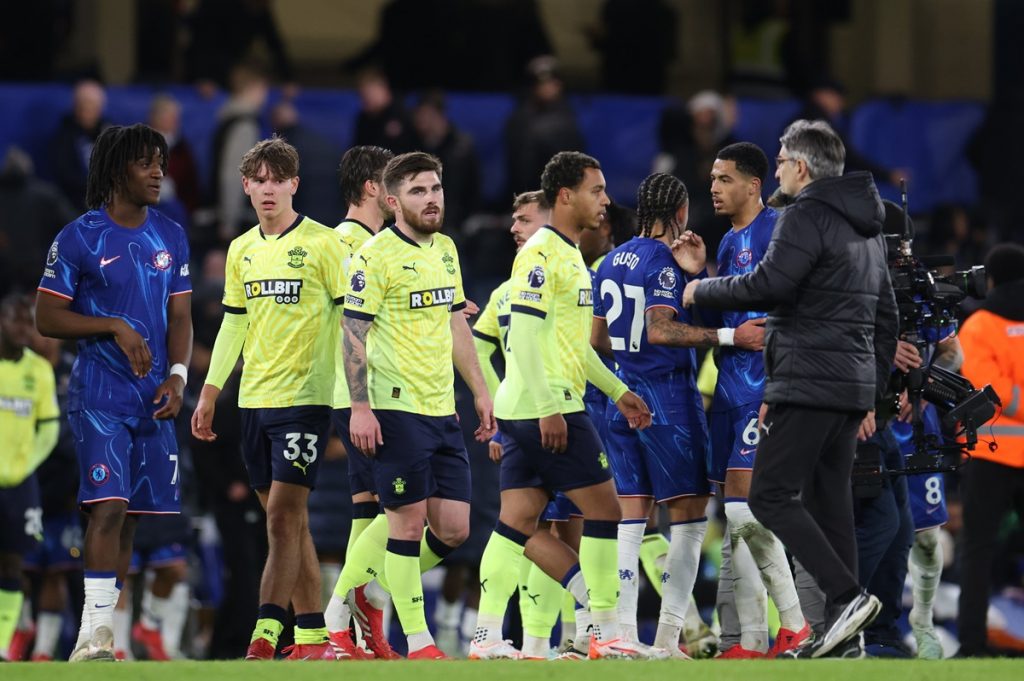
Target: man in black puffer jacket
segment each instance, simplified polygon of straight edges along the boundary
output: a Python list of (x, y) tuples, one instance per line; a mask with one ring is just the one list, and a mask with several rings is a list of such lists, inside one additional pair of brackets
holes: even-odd
[(826, 123), (799, 120), (783, 133), (776, 171), (783, 192), (795, 198), (779, 220), (767, 252), (755, 271), (745, 275), (691, 282), (684, 292), (684, 304), (729, 309), (768, 309), (765, 352), (766, 389), (749, 503), (756, 518), (781, 539), (826, 594), (829, 606), (826, 634), (797, 655), (821, 657), (856, 636), (879, 612), (878, 600), (860, 589), (856, 576), (857, 559), (850, 479), (858, 433), (866, 437), (874, 430), (873, 406), (886, 385), (896, 349), (898, 317), (886, 261), (886, 250), (881, 233), (884, 210), (870, 173), (863, 172), (842, 176), (845, 154), (841, 140)]

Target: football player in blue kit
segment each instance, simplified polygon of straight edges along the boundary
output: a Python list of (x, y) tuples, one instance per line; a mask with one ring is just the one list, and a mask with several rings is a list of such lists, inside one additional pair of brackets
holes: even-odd
[[(762, 350), (763, 329), (758, 329), (761, 339), (752, 347), (740, 347), (736, 341), (744, 324), (764, 325), (765, 311), (719, 311), (700, 309), (705, 323), (718, 327), (719, 347), (715, 352), (718, 379), (710, 410), (711, 452), (708, 479), (722, 486), (731, 552), (730, 567), (737, 614), (740, 624), (740, 642), (723, 651), (722, 658), (773, 657), (784, 650), (795, 648), (809, 636), (784, 550), (778, 539), (754, 518), (747, 503), (756, 448), (759, 440), (758, 415), (764, 391), (765, 377)], [(729, 218), (732, 228), (722, 238), (717, 254), (718, 276), (740, 275), (753, 271), (765, 254), (779, 214), (762, 203), (761, 191), (769, 170), (766, 154), (754, 144), (743, 142), (724, 147), (718, 154), (711, 171), (711, 196), (716, 215)], [(768, 651), (765, 586), (780, 610), (781, 626), (774, 647)]]
[(174, 419), (180, 410), (192, 345), (188, 242), (181, 227), (152, 208), (158, 203), (169, 152), (163, 136), (146, 125), (110, 126), (98, 137), (90, 158), (86, 202), (90, 210), (64, 228), (51, 246), (37, 296), (37, 327), (44, 336), (78, 339), (79, 354), (71, 374), (68, 401), (69, 422), (75, 438), (81, 474), (79, 504), (89, 515), (84, 554), (85, 601), (82, 624), (72, 661), (114, 659), (112, 615), (130, 560), (136, 519), (139, 514), (180, 512), (180, 499)]
[(694, 327), (689, 312), (681, 307), (681, 295), (687, 276), (698, 276), (705, 265), (692, 257), (691, 249), (680, 248), (678, 261), (669, 245), (684, 236), (688, 215), (688, 193), (682, 182), (670, 175), (659, 173), (647, 177), (638, 189), (638, 236), (610, 252), (597, 270), (594, 295), (594, 346), (618, 363), (618, 376), (651, 406), (653, 425), (642, 433), (632, 429), (617, 413), (607, 411), (608, 435), (605, 443), (624, 517), (619, 526), (620, 626), (624, 635), (636, 640), (636, 579), (640, 547), (649, 514), (655, 502), (667, 504), (671, 526), (670, 544), (663, 574), (663, 601), (652, 656), (683, 656), (677, 645), (698, 569), (701, 546), (707, 524), (705, 509), (710, 490), (707, 478), (707, 426), (701, 398), (696, 386), (696, 347), (710, 347), (720, 343), (717, 330)]
[[(933, 603), (942, 572), (943, 562), (943, 551), (940, 539), (940, 529), (949, 519), (945, 495), (944, 478), (942, 473), (924, 473), (907, 476), (908, 496), (915, 531), (913, 544), (910, 551), (908, 568), (912, 581), (913, 606), (909, 614), (909, 621), (917, 646), (917, 657), (924, 659), (941, 659), (945, 655), (936, 631), (933, 618)], [(951, 371), (959, 371), (963, 361), (963, 352), (958, 339), (954, 334), (936, 343), (933, 363)], [(902, 408), (899, 419), (893, 422), (891, 428), (904, 457), (914, 453), (910, 421), (910, 405), (904, 393), (900, 403)], [(920, 409), (925, 434), (943, 440), (940, 418), (935, 406), (925, 402)]]

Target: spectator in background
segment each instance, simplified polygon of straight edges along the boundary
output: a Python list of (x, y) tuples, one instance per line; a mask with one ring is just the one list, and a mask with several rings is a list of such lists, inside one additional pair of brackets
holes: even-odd
[(102, 86), (94, 80), (83, 80), (76, 84), (73, 91), (72, 111), (63, 118), (52, 143), (52, 153), (57, 185), (78, 212), (85, 209), (86, 178), (92, 148), (101, 131), (110, 124), (103, 118), (106, 101), (106, 94)]
[(304, 213), (324, 224), (331, 224), (345, 208), (337, 192), (337, 159), (341, 152), (334, 143), (301, 122), (299, 113), (291, 100), (283, 99), (272, 107), (270, 113), (270, 125), (274, 133), (284, 138), (296, 148), (302, 161), (303, 174), (294, 201), (303, 208)]
[(564, 84), (555, 58), (550, 55), (534, 58), (527, 66), (529, 89), (527, 95), (513, 112), (506, 123), (505, 134), (508, 192), (513, 195), (534, 189), (547, 161), (560, 151), (584, 151), (585, 143), (578, 124), (576, 113), (566, 98)]
[(34, 280), (38, 279), (38, 263), (42, 261), (54, 237), (62, 227), (73, 220), (77, 215), (74, 208), (55, 186), (35, 177), (32, 160), (23, 150), (12, 146), (7, 151), (0, 169), (0, 203), (4, 208), (0, 213), (0, 294), (14, 287), (29, 289)]
[(388, 80), (384, 73), (375, 68), (368, 68), (360, 73), (357, 79), (356, 88), (362, 105), (355, 123), (353, 146), (379, 146), (399, 154), (415, 150), (418, 142), (410, 115), (402, 104), (394, 95)]
[(274, 77), (289, 83), (293, 80), (292, 68), (273, 13), (270, 0), (200, 0), (186, 21), (191, 39), (185, 55), (186, 77), (190, 82), (211, 83), (223, 87), (233, 87), (232, 72), (236, 65), (253, 56), (254, 47), (259, 46), (271, 57)]
[(676, 55), (677, 13), (663, 0), (606, 0), (601, 11), (601, 24), (588, 32), (592, 48), (601, 54), (603, 87), (610, 91), (634, 94), (661, 94), (664, 88), (668, 66)]
[(660, 152), (654, 162), (654, 171), (671, 173), (682, 181), (689, 190), (689, 223), (692, 229), (708, 238), (708, 224), (715, 218), (710, 193), (710, 178), (712, 166), (720, 149), (736, 141), (732, 136), (735, 114), (731, 101), (714, 91), (706, 90), (697, 93), (687, 101), (686, 107), (672, 106), (663, 111), (659, 125)]
[(445, 191), (445, 229), (447, 234), (456, 238), (461, 235), (465, 219), (478, 209), (480, 192), (479, 183), (479, 161), (473, 140), (470, 136), (454, 127), (447, 115), (445, 97), (440, 91), (432, 90), (423, 94), (413, 112), (413, 122), (420, 141), (420, 149), (438, 157), (442, 162)]
[(1001, 527), (1007, 514), (1014, 509), (1019, 517), (1024, 517), (1024, 413), (1020, 407), (1024, 388), (1024, 248), (1017, 244), (1002, 244), (992, 250), (985, 262), (990, 290), (980, 309), (964, 322), (959, 335), (964, 355), (962, 374), (976, 386), (991, 384), (1002, 401), (1002, 412), (995, 424), (985, 429), (998, 443), (998, 448), (978, 447), (960, 469), (963, 506), (963, 529), (958, 627), (961, 648), (958, 657), (988, 656), (987, 617), (994, 560)]
[[(231, 70), (231, 96), (218, 113), (218, 124), (213, 137), (213, 197), (218, 219), (217, 239), (226, 244), (244, 229), (252, 226), (257, 221), (249, 200), (242, 190), (239, 180), (238, 160), (262, 138), (260, 115), (268, 97), (269, 84), (265, 75), (252, 64), (239, 64)], [(206, 252), (204, 240), (193, 241), (193, 246), (197, 252)]]
[(170, 94), (158, 94), (151, 100), (148, 124), (164, 136), (169, 150), (167, 173), (163, 181), (161, 199), (165, 199), (167, 195), (177, 198), (190, 216), (200, 207), (199, 179), (196, 161), (191, 147), (181, 133), (181, 104)]
[(986, 226), (977, 222), (969, 211), (963, 205), (947, 203), (936, 206), (932, 211), (928, 239), (929, 250), (924, 252), (953, 256), (955, 263), (952, 269), (963, 270), (982, 263), (988, 250), (988, 232)]
[(853, 146), (848, 134), (848, 123), (846, 115), (846, 91), (840, 82), (830, 79), (819, 79), (807, 92), (803, 108), (792, 120), (824, 120), (838, 133), (846, 149), (846, 159), (845, 172), (868, 171), (873, 175), (876, 181), (885, 182), (898, 186), (901, 178), (905, 177), (907, 173), (904, 169), (890, 169), (872, 161)]

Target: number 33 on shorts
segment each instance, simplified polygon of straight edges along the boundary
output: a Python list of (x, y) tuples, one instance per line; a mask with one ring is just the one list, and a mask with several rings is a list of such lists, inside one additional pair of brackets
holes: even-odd
[(305, 474), (308, 466), (316, 460), (318, 456), (317, 444), (319, 439), (318, 435), (307, 433), (293, 433), (285, 433), (286, 445), (283, 454), (285, 459), (292, 462), (292, 466), (299, 469)]

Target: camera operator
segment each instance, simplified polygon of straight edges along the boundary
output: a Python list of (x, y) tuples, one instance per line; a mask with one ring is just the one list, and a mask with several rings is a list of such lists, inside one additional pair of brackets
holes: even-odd
[(874, 183), (868, 172), (842, 176), (845, 154), (841, 140), (826, 123), (799, 120), (790, 125), (781, 138), (776, 175), (784, 192), (795, 198), (779, 220), (767, 252), (757, 268), (747, 275), (691, 281), (684, 291), (684, 304), (731, 309), (769, 309), (765, 353), (766, 383), (760, 439), (754, 468), (749, 504), (756, 518), (783, 541), (827, 596), (826, 634), (796, 653), (798, 657), (822, 657), (863, 630), (879, 612), (880, 602), (861, 588), (856, 578), (857, 562), (850, 482), (858, 431), (874, 431), (873, 419), (866, 419), (884, 389), (895, 354), (898, 321), (881, 232), (884, 211)]
[(958, 656), (982, 656), (988, 654), (986, 618), (997, 537), (1003, 516), (1013, 508), (1024, 518), (1024, 410), (1020, 409), (1024, 388), (1024, 248), (1016, 244), (1002, 244), (992, 249), (985, 262), (990, 291), (979, 310), (964, 322), (960, 334), (964, 357), (962, 375), (976, 385), (990, 383), (1004, 404), (1002, 414), (990, 431), (998, 441), (998, 448), (979, 447), (961, 468), (963, 508), (963, 541), (958, 626), (961, 646)]

